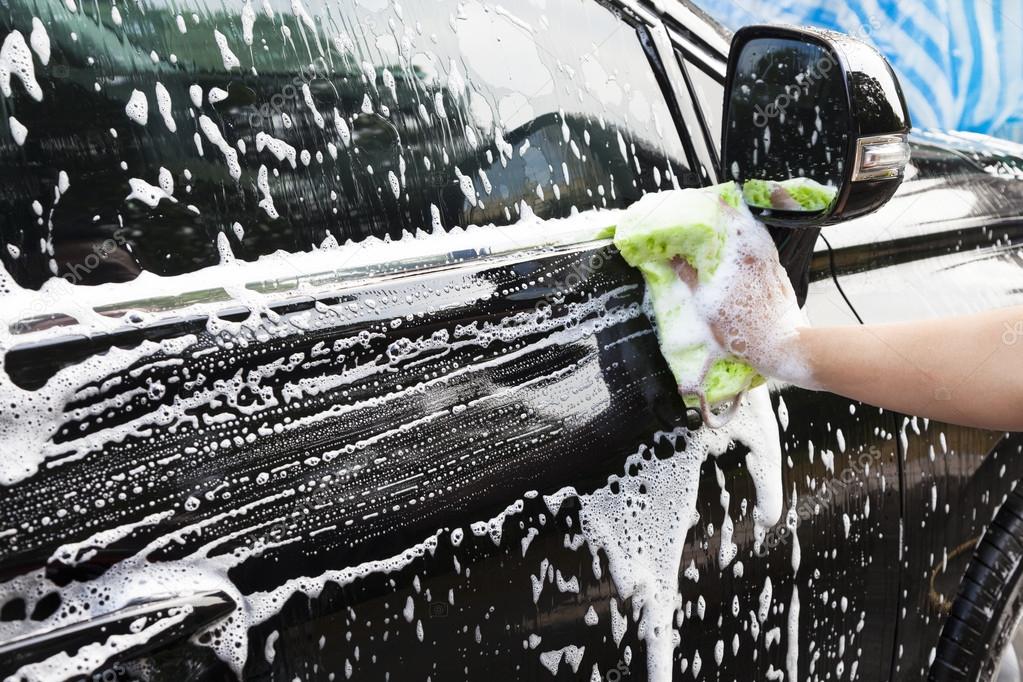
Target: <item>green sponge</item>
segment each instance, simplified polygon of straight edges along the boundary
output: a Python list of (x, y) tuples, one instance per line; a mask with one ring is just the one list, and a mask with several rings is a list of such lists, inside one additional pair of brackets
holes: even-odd
[(748, 205), (763, 208), (772, 208), (771, 196), (773, 183), (763, 180), (751, 179), (744, 184), (742, 189), (743, 197)]
[[(708, 281), (720, 262), (725, 236), (721, 227), (722, 191), (684, 190), (648, 194), (629, 208), (617, 226), (614, 237), (615, 244), (627, 262), (635, 268), (650, 262), (667, 264), (674, 257), (684, 257), (698, 273), (701, 281)], [(730, 200), (737, 191), (731, 182), (731, 190), (724, 191)]]
[[(731, 356), (711, 358), (712, 350), (700, 334), (702, 324), (692, 302), (688, 285), (681, 281), (670, 262), (675, 257), (684, 258), (695, 270), (701, 283), (710, 281), (721, 262), (727, 237), (727, 222), (736, 210), (746, 210), (742, 203), (742, 194), (736, 184), (731, 182), (707, 188), (689, 189), (649, 194), (626, 210), (615, 231), (614, 242), (626, 261), (642, 272), (656, 323), (660, 349), (679, 386), (692, 386), (710, 363), (700, 390), (711, 405), (733, 398), (744, 389), (763, 383), (763, 379), (749, 366)], [(693, 393), (682, 396), (688, 406), (699, 406), (699, 394)]]
[(775, 208), (773, 200), (774, 192), (781, 190), (799, 204), (803, 211), (817, 211), (825, 209), (833, 200), (837, 192), (837, 188), (821, 184), (808, 178), (793, 178), (779, 182), (754, 179), (748, 180), (743, 184), (742, 195), (748, 205), (760, 208)]

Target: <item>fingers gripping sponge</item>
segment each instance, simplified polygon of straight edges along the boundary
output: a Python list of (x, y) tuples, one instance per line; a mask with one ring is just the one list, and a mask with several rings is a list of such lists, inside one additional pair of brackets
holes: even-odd
[(653, 313), (660, 349), (674, 376), (687, 405), (699, 406), (701, 394), (710, 405), (733, 398), (747, 388), (763, 383), (763, 379), (753, 368), (722, 350), (695, 307), (690, 286), (682, 280), (672, 263), (672, 259), (683, 259), (695, 272), (700, 286), (713, 286), (716, 271), (722, 260), (728, 235), (727, 224), (740, 211), (748, 211), (742, 201), (742, 193), (734, 182), (712, 187), (663, 192), (647, 195), (629, 208), (615, 229), (614, 242), (624, 259), (642, 272), (645, 280), (648, 304)]

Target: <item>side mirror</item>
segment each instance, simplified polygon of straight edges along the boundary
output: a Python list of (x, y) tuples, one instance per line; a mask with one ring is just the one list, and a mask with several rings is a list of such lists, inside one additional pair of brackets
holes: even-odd
[(732, 40), (726, 77), (722, 141), (723, 175), (743, 184), (746, 201), (762, 221), (773, 226), (794, 228), (823, 226), (872, 212), (888, 201), (900, 185), (910, 153), (907, 137), (911, 124), (899, 82), (885, 58), (864, 42), (842, 34), (814, 29), (774, 26), (748, 26), (737, 31)]

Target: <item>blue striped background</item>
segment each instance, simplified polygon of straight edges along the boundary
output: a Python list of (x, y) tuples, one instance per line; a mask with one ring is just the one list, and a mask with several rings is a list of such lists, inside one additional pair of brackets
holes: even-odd
[(1023, 140), (1023, 0), (849, 0), (777, 0), (767, 3), (756, 0), (697, 0), (702, 7), (732, 29), (751, 23), (782, 23), (809, 24), (839, 30), (872, 42), (890, 61), (900, 77), (915, 126), (974, 131)]

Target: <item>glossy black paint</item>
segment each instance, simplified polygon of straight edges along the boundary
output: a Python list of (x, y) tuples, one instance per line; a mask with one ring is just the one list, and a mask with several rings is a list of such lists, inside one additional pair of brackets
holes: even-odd
[[(830, 231), (838, 277), (865, 322), (882, 323), (912, 315), (927, 306), (932, 314), (960, 314), (989, 307), (1019, 304), (1023, 298), (1023, 232), (1017, 209), (1023, 196), (1019, 172), (1023, 167), (1023, 150), (1017, 145), (973, 135), (917, 131), (912, 135), (914, 170), (892, 201), (870, 219), (849, 224), (852, 229)], [(1006, 494), (1023, 476), (1023, 440), (1019, 434), (1001, 434), (899, 417), (899, 444), (903, 464), (904, 546), (902, 551), (898, 650), (891, 679), (908, 681), (926, 678), (931, 653), (978, 540)], [(893, 278), (898, 278), (899, 300), (892, 301)]]
[[(431, 480), (429, 489), (451, 491), (419, 503), (412, 513), (384, 514), (372, 524), (343, 524), (360, 517), (319, 507), (315, 490), (283, 506), (290, 521), (269, 528), (276, 543), (331, 524), (338, 528), (329, 539), (282, 546), (232, 570), (233, 581), (246, 593), (271, 588), (288, 578), (387, 557), (441, 529), (454, 529), (495, 515), (531, 489), (548, 495), (569, 484), (586, 493), (621, 471), (622, 457), (645, 443), (660, 457), (672, 449), (649, 434), (679, 427), (684, 411), (640, 309), (641, 284), (633, 271), (616, 258), (566, 295), (555, 316), (599, 293), (614, 292), (608, 320), (593, 333), (567, 318), (558, 344), (434, 386), (419, 398), (397, 400), (385, 409), (364, 401), (410, 381), (416, 362), (389, 377), (346, 386), (346, 398), (330, 393), (287, 411), (295, 421), (337, 401), (361, 407), (354, 415), (262, 443), (254, 449), (211, 466), (208, 458), (189, 458), (146, 497), (159, 501), (189, 491), (218, 489), (254, 470), (273, 470), (296, 455), (314, 456), (429, 412), (445, 416), (317, 469), (286, 469), (258, 491), (230, 484), (231, 497), (217, 496), (184, 519), (145, 528), (72, 568), (48, 559), (54, 539), (80, 535), (88, 518), (66, 516), (4, 559), (13, 574), (43, 563), (55, 583), (92, 577), (182, 523), (193, 523), (291, 489), (326, 472), (361, 464), (372, 471), (348, 482), (339, 478), (321, 493), (339, 499), (353, 494), (380, 512), (407, 497), (376, 493), (381, 481), (400, 480), (460, 453), (472, 454), (466, 470)], [(519, 679), (543, 679), (536, 651), (520, 646), (533, 633), (548, 647), (587, 645), (584, 667), (615, 668), (628, 645), (633, 657), (632, 675), (642, 680), (645, 648), (631, 623), (619, 648), (606, 628), (588, 627), (581, 620), (592, 604), (601, 623), (608, 624), (608, 601), (616, 592), (603, 557), (600, 579), (592, 573), (590, 552), (566, 549), (563, 539), (577, 535), (580, 522), (570, 499), (555, 514), (541, 498), (527, 499), (523, 511), (504, 522), (501, 545), (467, 531), (457, 550), (443, 531), (438, 550), (396, 573), (373, 576), (310, 600), (297, 594), (273, 622), (253, 629), (245, 675), (308, 676), (310, 663), (336, 672), (360, 650), (359, 678), (417, 679), (426, 671), (441, 677), (514, 674)], [(895, 586), (889, 567), (897, 551), (898, 493), (894, 445), (868, 433), (872, 422), (857, 426), (840, 398), (817, 399), (791, 389), (781, 395), (800, 416), (783, 438), (787, 455), (800, 463), (785, 471), (785, 490), (797, 490), (810, 515), (799, 529), (805, 564), (798, 582), (804, 591), (806, 622), (825, 618), (852, 632), (865, 613), (870, 626), (856, 642), (875, 656), (861, 658), (860, 668), (883, 671), (892, 636)], [(792, 584), (788, 566), (791, 543), (773, 535), (764, 557), (753, 556), (751, 517), (737, 513), (735, 535), (744, 574), (716, 566), (718, 536), (707, 529), (722, 523), (713, 462), (706, 463), (701, 479), (700, 524), (693, 532), (682, 562), (699, 566), (701, 582), (681, 581), (686, 601), (706, 600), (706, 615), (685, 628), (678, 660), (699, 651), (709, 662), (714, 640), (739, 634), (745, 647), (753, 647), (743, 622), (769, 576), (779, 602), (787, 603)], [(541, 274), (571, 273), (597, 251), (527, 260), (508, 267), (466, 266), (453, 273), (426, 273), (392, 290), (396, 299), (425, 290), (444, 291), (443, 314), (419, 316), (415, 325), (375, 341), (360, 354), (369, 359), (401, 339), (428, 336), (467, 320), (500, 323), (550, 297), (550, 288), (525, 285)], [(10, 490), (27, 503), (72, 477), (83, 496), (103, 489), (117, 461), (130, 468), (180, 452), (184, 443), (219, 442), (221, 428), (167, 434), (140, 453), (133, 440), (105, 448), (100, 457), (55, 467)], [(261, 362), (308, 351), (322, 341), (387, 328), (363, 316), (349, 326), (315, 325), (318, 331), (273, 343), (261, 351)], [(834, 432), (822, 438), (823, 424), (842, 429), (857, 448), (835, 455), (833, 469), (852, 477), (822, 502), (805, 482), (831, 478), (821, 458), (807, 460), (807, 440), (837, 452)], [(579, 593), (560, 593), (550, 584), (536, 604), (530, 597), (531, 576), (543, 560), (580, 582)], [(735, 503), (756, 499), (739, 450), (718, 460)], [(768, 665), (784, 665), (784, 650), (778, 645), (755, 659), (728, 656), (721, 675), (766, 674)], [(842, 532), (841, 512), (860, 508), (868, 497), (873, 509), (868, 533), (836, 546), (827, 540)], [(224, 347), (194, 369), (225, 381), (251, 360)], [(282, 514), (281, 505), (261, 507), (217, 531), (225, 542), (244, 526), (258, 527)], [(144, 385), (165, 373), (157, 356), (132, 367), (121, 379)], [(171, 678), (194, 654), (175, 648), (155, 655), (157, 670)], [(426, 621), (422, 643), (400, 612), (410, 596), (419, 611), (440, 613)], [(208, 532), (151, 558), (171, 561), (215, 540)], [(432, 366), (443, 374), (470, 363), (477, 350), (468, 348)], [(139, 518), (135, 499), (130, 507), (113, 506), (103, 516), (113, 526)], [(852, 608), (811, 601), (805, 590), (850, 595)], [(271, 631), (279, 631), (278, 657), (267, 669), (262, 648)], [(492, 286), (521, 293), (481, 305), (477, 297)], [(500, 359), (522, 343), (488, 346), (487, 356)], [(229, 541), (246, 547), (265, 538), (261, 529)], [(519, 552), (526, 533), (521, 523), (540, 530), (526, 553)], [(761, 628), (785, 627), (784, 613), (774, 613)], [(827, 660), (840, 658), (834, 641), (817, 652)], [(875, 443), (869, 470), (855, 463)], [(480, 624), (484, 646), (479, 654), (471, 633)], [(345, 293), (386, 299), (380, 289)], [(485, 401), (460, 415), (456, 408), (467, 401)], [(174, 390), (160, 399), (168, 403), (188, 397)], [(493, 396), (495, 385), (517, 390), (504, 397)], [(742, 618), (731, 617), (733, 598), (742, 604)], [(323, 635), (330, 644), (321, 655), (314, 645)], [(606, 395), (608, 402), (595, 411), (593, 396)], [(159, 405), (142, 401), (135, 410), (155, 411)], [(512, 445), (527, 434), (531, 444), (523, 449)], [(377, 321), (400, 313), (384, 307)], [(482, 435), (483, 452), (469, 444)], [(72, 420), (62, 434), (79, 431)], [(199, 346), (218, 347), (210, 337)], [(371, 466), (382, 455), (388, 464)]]
[(164, 630), (161, 636), (153, 638), (125, 652), (124, 658), (142, 657), (179, 644), (219, 620), (230, 615), (237, 605), (229, 596), (221, 592), (200, 593), (183, 596), (156, 597), (148, 601), (142, 600), (126, 608), (72, 625), (52, 630), (44, 636), (4, 642), (0, 647), (0, 657), (6, 670), (15, 670), (28, 663), (91, 645), (108, 637), (131, 635), (133, 623), (141, 619), (161, 620), (174, 615), (177, 610), (187, 608), (190, 612), (186, 619)]
[[(275, 545), (232, 569), (231, 578), (246, 596), (293, 578), (391, 556), (439, 532), (438, 546), (400, 569), (345, 583), (329, 582), (317, 598), (293, 594), (274, 617), (250, 630), (244, 676), (265, 679), (340, 679), (350, 665), (354, 679), (553, 679), (538, 654), (567, 645), (586, 646), (577, 674), (563, 662), (558, 679), (588, 678), (592, 666), (645, 680), (645, 650), (632, 618), (619, 644), (608, 627), (615, 591), (603, 555), (598, 578), (585, 545), (572, 549), (579, 536), (578, 504), (569, 497), (556, 509), (542, 498), (568, 484), (586, 493), (622, 473), (624, 458), (647, 446), (651, 457), (668, 456), (672, 447), (654, 433), (683, 426), (684, 413), (640, 305), (641, 281), (600, 242), (552, 252), (525, 252), (512, 259), (478, 259), (358, 284), (334, 281), (321, 309), (298, 303), (280, 308), (281, 320), (260, 319), (275, 335), (243, 352), (187, 319), (167, 335), (198, 330), (197, 356), (182, 354), (191, 369), (222, 380), (267, 361), (312, 356), (317, 344), (379, 333), (350, 352), (334, 351), (331, 364), (302, 367), (299, 375), (311, 379), (345, 375), (347, 363), (380, 363), (391, 346), (471, 324), (508, 324), (554, 296), (555, 327), (454, 352), (401, 359), (394, 372), (363, 378), (281, 409), (294, 421), (331, 405), (354, 408), (288, 434), (270, 434), (229, 454), (189, 454), (131, 500), (117, 498), (120, 487), (142, 479), (132, 470), (184, 452), (185, 445), (221, 443), (225, 426), (204, 424), (116, 442), (78, 462), (58, 462), (3, 492), (2, 521), (23, 531), (0, 551), (0, 581), (41, 568), (43, 593), (25, 603), (0, 603), (0, 621), (45, 614), (46, 594), (106, 574), (152, 541), (194, 523), (228, 515), (223, 523), (154, 552), (153, 559), (171, 563), (214, 541), (222, 552), (270, 541)], [(765, 557), (754, 555), (751, 519), (735, 510), (755, 498), (740, 446), (702, 468), (698, 506), (701, 520), (691, 531), (680, 568), (697, 565), (700, 582), (680, 576), (682, 599), (691, 605), (675, 656), (675, 679), (691, 679), (693, 654), (700, 652), (705, 677), (764, 680), (769, 668), (784, 669), (788, 640), (785, 617), (794, 586), (800, 590), (800, 670), (850, 675), (855, 661), (859, 680), (919, 680), (971, 548), (1005, 490), (1023, 475), (1019, 438), (911, 421), (833, 396), (785, 388), (771, 397), (777, 411), (785, 404), (783, 491), (798, 517), (802, 563), (792, 576), (792, 539), (772, 532)], [(827, 289), (836, 273), (865, 321), (881, 321), (918, 312), (879, 277), (894, 268), (897, 283), (926, 289), (930, 301), (954, 313), (958, 300), (945, 274), (1019, 262), (1020, 155), (963, 140), (919, 138), (914, 147), (914, 174), (880, 214), (829, 230), (837, 268), (833, 274), (823, 251), (813, 258), (806, 276), (811, 317), (843, 305)], [(231, 679), (234, 673), (204, 645), (210, 634), (105, 665), (108, 673), (128, 679), (148, 672), (156, 679)], [(139, 529), (74, 566), (50, 558), (57, 546), (140, 518), (149, 503), (181, 515)], [(7, 373), (26, 385), (36, 385), (72, 356), (76, 343), (94, 351), (110, 346), (110, 339), (68, 340), (67, 345), (8, 353)], [(731, 497), (742, 576), (716, 565), (722, 518), (715, 464), (721, 468)], [(111, 497), (105, 508), (39, 525), (35, 519), (55, 508), (54, 490)], [(70, 405), (57, 441), (103, 426), (70, 410), (102, 404), (103, 390)], [(173, 375), (158, 356), (143, 359), (117, 379), (139, 386)], [(518, 501), (523, 509), (503, 521), (500, 544), (467, 528)], [(549, 581), (534, 602), (532, 588), (545, 563), (580, 582), (578, 592), (560, 591)], [(179, 386), (163, 395), (139, 394), (132, 414), (151, 413), (199, 388)], [(755, 642), (748, 625), (768, 576), (776, 601)], [(339, 459), (282, 468), (258, 491), (241, 480), (337, 448)], [(1018, 286), (965, 292), (1006, 304), (1023, 296)], [(431, 470), (429, 485), (418, 491), (382, 487)], [(951, 193), (967, 197), (968, 209), (922, 211)], [(278, 504), (236, 514), (246, 503), (289, 491)], [(570, 309), (602, 295), (609, 302), (579, 319)], [(792, 241), (789, 246), (794, 271), (813, 247)], [(367, 500), (376, 518), (343, 503), (349, 497)], [(346, 308), (364, 297), (385, 302), (382, 308)], [(402, 612), (411, 598), (423, 637)], [(268, 380), (270, 394), (280, 398), (285, 380)], [(295, 331), (309, 316), (319, 320), (311, 333)], [(713, 665), (716, 641), (725, 642), (722, 664)], [(125, 411), (105, 408), (104, 419), (125, 420)], [(778, 627), (779, 643), (766, 647), (766, 632)], [(204, 501), (194, 510), (182, 506), (192, 494)], [(604, 264), (596, 271), (584, 267), (598, 253)], [(461, 528), (465, 539), (455, 548), (450, 531)], [(367, 467), (363, 474), (336, 474), (355, 465)], [(134, 329), (122, 343), (134, 346), (140, 337)], [(599, 624), (584, 622), (591, 605)], [(399, 329), (388, 322), (413, 317)], [(22, 166), (6, 161), (4, 174)]]

